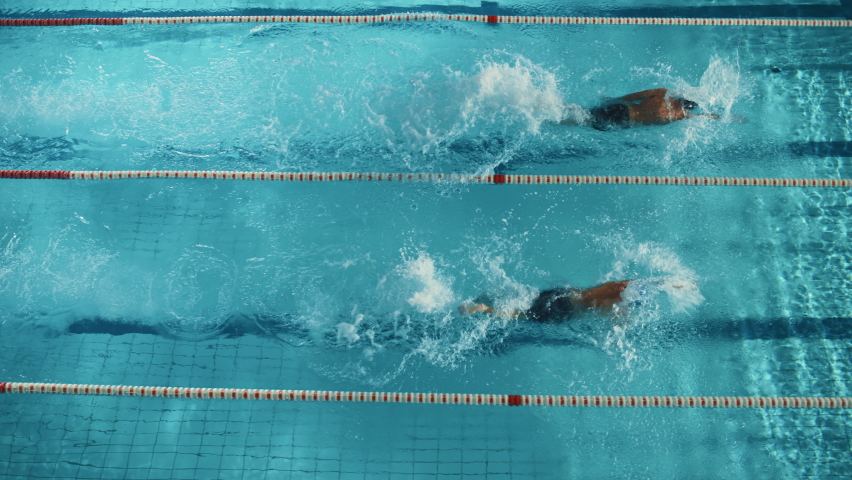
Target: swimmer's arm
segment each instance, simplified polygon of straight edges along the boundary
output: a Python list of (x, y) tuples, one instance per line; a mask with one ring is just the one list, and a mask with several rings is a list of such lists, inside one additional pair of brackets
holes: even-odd
[(646, 90), (630, 94), (621, 97), (622, 100), (629, 101), (642, 100), (650, 98), (655, 96), (662, 95), (666, 95), (667, 89), (665, 88), (660, 88), (656, 89)]
[(458, 307), (459, 311), (462, 315), (469, 315), (478, 313), (494, 314), (494, 308), (483, 304), (466, 304)]

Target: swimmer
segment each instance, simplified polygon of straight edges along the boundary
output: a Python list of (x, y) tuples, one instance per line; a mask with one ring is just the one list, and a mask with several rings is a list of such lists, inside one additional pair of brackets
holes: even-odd
[[(483, 303), (466, 304), (459, 307), (460, 314), (467, 315), (478, 313), (493, 314), (507, 317), (532, 320), (537, 322), (554, 323), (568, 320), (577, 311), (588, 310), (592, 309), (605, 312), (613, 312), (617, 304), (623, 301), (622, 294), (632, 280), (624, 281), (608, 282), (598, 286), (585, 290), (566, 288), (556, 288), (543, 291), (533, 300), (532, 304), (527, 310), (521, 311), (512, 310), (508, 311), (501, 311)], [(674, 286), (675, 289), (683, 286)]]
[[(637, 125), (661, 125), (698, 116), (705, 116), (716, 119), (722, 118), (712, 113), (693, 114), (688, 112), (698, 107), (696, 102), (682, 98), (669, 96), (666, 87), (633, 93), (622, 97), (607, 105), (596, 107), (582, 113), (579, 118), (566, 118), (558, 123), (565, 125), (589, 125), (598, 130), (609, 130)], [(744, 118), (736, 116), (731, 117), (744, 123)]]

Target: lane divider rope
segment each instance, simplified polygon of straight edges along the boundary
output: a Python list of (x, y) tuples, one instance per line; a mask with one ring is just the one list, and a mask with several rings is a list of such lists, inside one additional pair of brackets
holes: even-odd
[(575, 185), (589, 184), (604, 185), (664, 185), (687, 186), (754, 186), (787, 187), (852, 187), (852, 179), (741, 177), (634, 176), (562, 175), (479, 175), (428, 173), (369, 173), (335, 172), (255, 172), (233, 171), (164, 171), (160, 170), (130, 171), (58, 171), (36, 170), (0, 170), (0, 178), (13, 179), (113, 180), (126, 179), (203, 179), (306, 182), (366, 181), (387, 182), (400, 182), (496, 184)]
[(543, 16), (512, 16), (418, 13), (404, 13), (402, 14), (334, 16), (295, 16), (291, 15), (241, 16), (144, 17), (44, 19), (0, 19), (0, 26), (64, 26), (87, 25), (129, 25), (134, 24), (155, 25), (229, 23), (303, 23), (336, 24), (361, 24), (399, 22), (438, 21), (457, 21), (478, 22), (494, 24), (504, 23), (511, 24), (561, 24), (604, 25), (668, 25), (711, 26), (782, 26), (805, 27), (852, 27), (852, 20), (808, 19), (755, 19), (733, 18), (669, 18), (647, 17), (565, 17)]
[(0, 382), (0, 393), (88, 395), (201, 399), (303, 401), (438, 404), (512, 406), (614, 407), (749, 408), (808, 408), (841, 409), (852, 408), (852, 397), (729, 397), (707, 396), (579, 396), (557, 395), (506, 395), (439, 393), (371, 392), (211, 388), (197, 388), (103, 385)]

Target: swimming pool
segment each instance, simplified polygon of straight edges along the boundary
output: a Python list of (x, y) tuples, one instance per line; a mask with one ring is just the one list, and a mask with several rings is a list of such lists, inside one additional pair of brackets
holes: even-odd
[[(0, 298), (3, 381), (362, 391), (601, 395), (850, 396), (848, 190), (816, 188), (488, 185), (453, 183), (297, 183), (135, 179), (104, 182), (0, 179), (4, 194), (0, 235)], [(515, 25), (444, 21), (364, 25), (277, 24), (5, 27), (0, 73), (0, 170), (241, 170), (261, 172), (358, 172), (848, 178), (852, 124), (849, 95), (849, 28), (550, 25)], [(9, 395), (1, 395), (0, 471), (8, 478), (395, 478), (453, 475), (493, 478), (788, 478), (849, 476), (849, 411), (845, 409), (546, 409), (435, 405), (240, 402), (194, 399)], [(506, 305), (524, 305), (537, 290), (566, 283), (583, 287), (625, 278), (661, 278), (697, 286), (689, 295), (663, 288), (618, 321), (589, 316), (561, 325), (535, 325), (456, 313), (458, 304), (487, 292)], [(381, 14), (399, 10), (530, 15), (670, 16), (673, 6), (616, 4), (609, 12), (578, 3), (559, 7), (535, 4), (361, 5), (293, 5), (280, 12), (260, 3), (176, 8), (90, 3), (40, 11), (9, 3), (2, 16), (90, 17), (174, 14)], [(612, 132), (555, 125), (571, 102), (590, 107), (608, 98), (656, 86), (678, 89), (724, 117)], [(680, 16), (849, 18), (847, 4), (759, 7), (732, 4), (674, 10)]]

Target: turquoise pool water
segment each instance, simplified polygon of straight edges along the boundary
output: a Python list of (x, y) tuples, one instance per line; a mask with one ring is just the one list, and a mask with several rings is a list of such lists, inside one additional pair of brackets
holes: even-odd
[[(495, 186), (349, 183), (321, 184), (139, 180), (95, 182), (1, 180), (0, 279), (1, 381), (329, 390), (601, 395), (850, 396), (849, 197), (845, 190), (815, 189)], [(351, 26), (273, 25), (5, 28), (0, 67), (0, 168), (67, 170), (159, 169), (735, 176), (848, 178), (852, 124), (849, 95), (850, 35), (844, 28), (546, 27), (444, 23)], [(849, 415), (846, 411), (794, 410), (544, 409), (376, 404), (291, 404), (161, 399), (2, 395), (0, 471), (7, 478), (400, 478), (446, 476), (497, 478), (826, 478), (850, 475)], [(658, 279), (662, 287), (622, 317), (586, 316), (562, 325), (532, 325), (501, 318), (458, 316), (456, 306), (485, 292), (505, 306), (527, 306), (538, 290), (565, 283), (581, 287), (627, 278)], [(659, 85), (679, 91), (724, 117), (610, 132), (556, 125), (574, 103), (590, 107), (608, 98)], [(673, 5), (566, 6), (459, 3), (444, 5), (295, 5), (286, 8), (347, 14), (405, 10), (664, 16)], [(155, 10), (221, 13), (275, 10), (264, 4), (130, 7), (115, 3), (29, 9), (9, 3), (4, 16), (152, 15)], [(848, 16), (847, 4), (758, 6), (730, 3), (680, 8), (681, 16)]]

